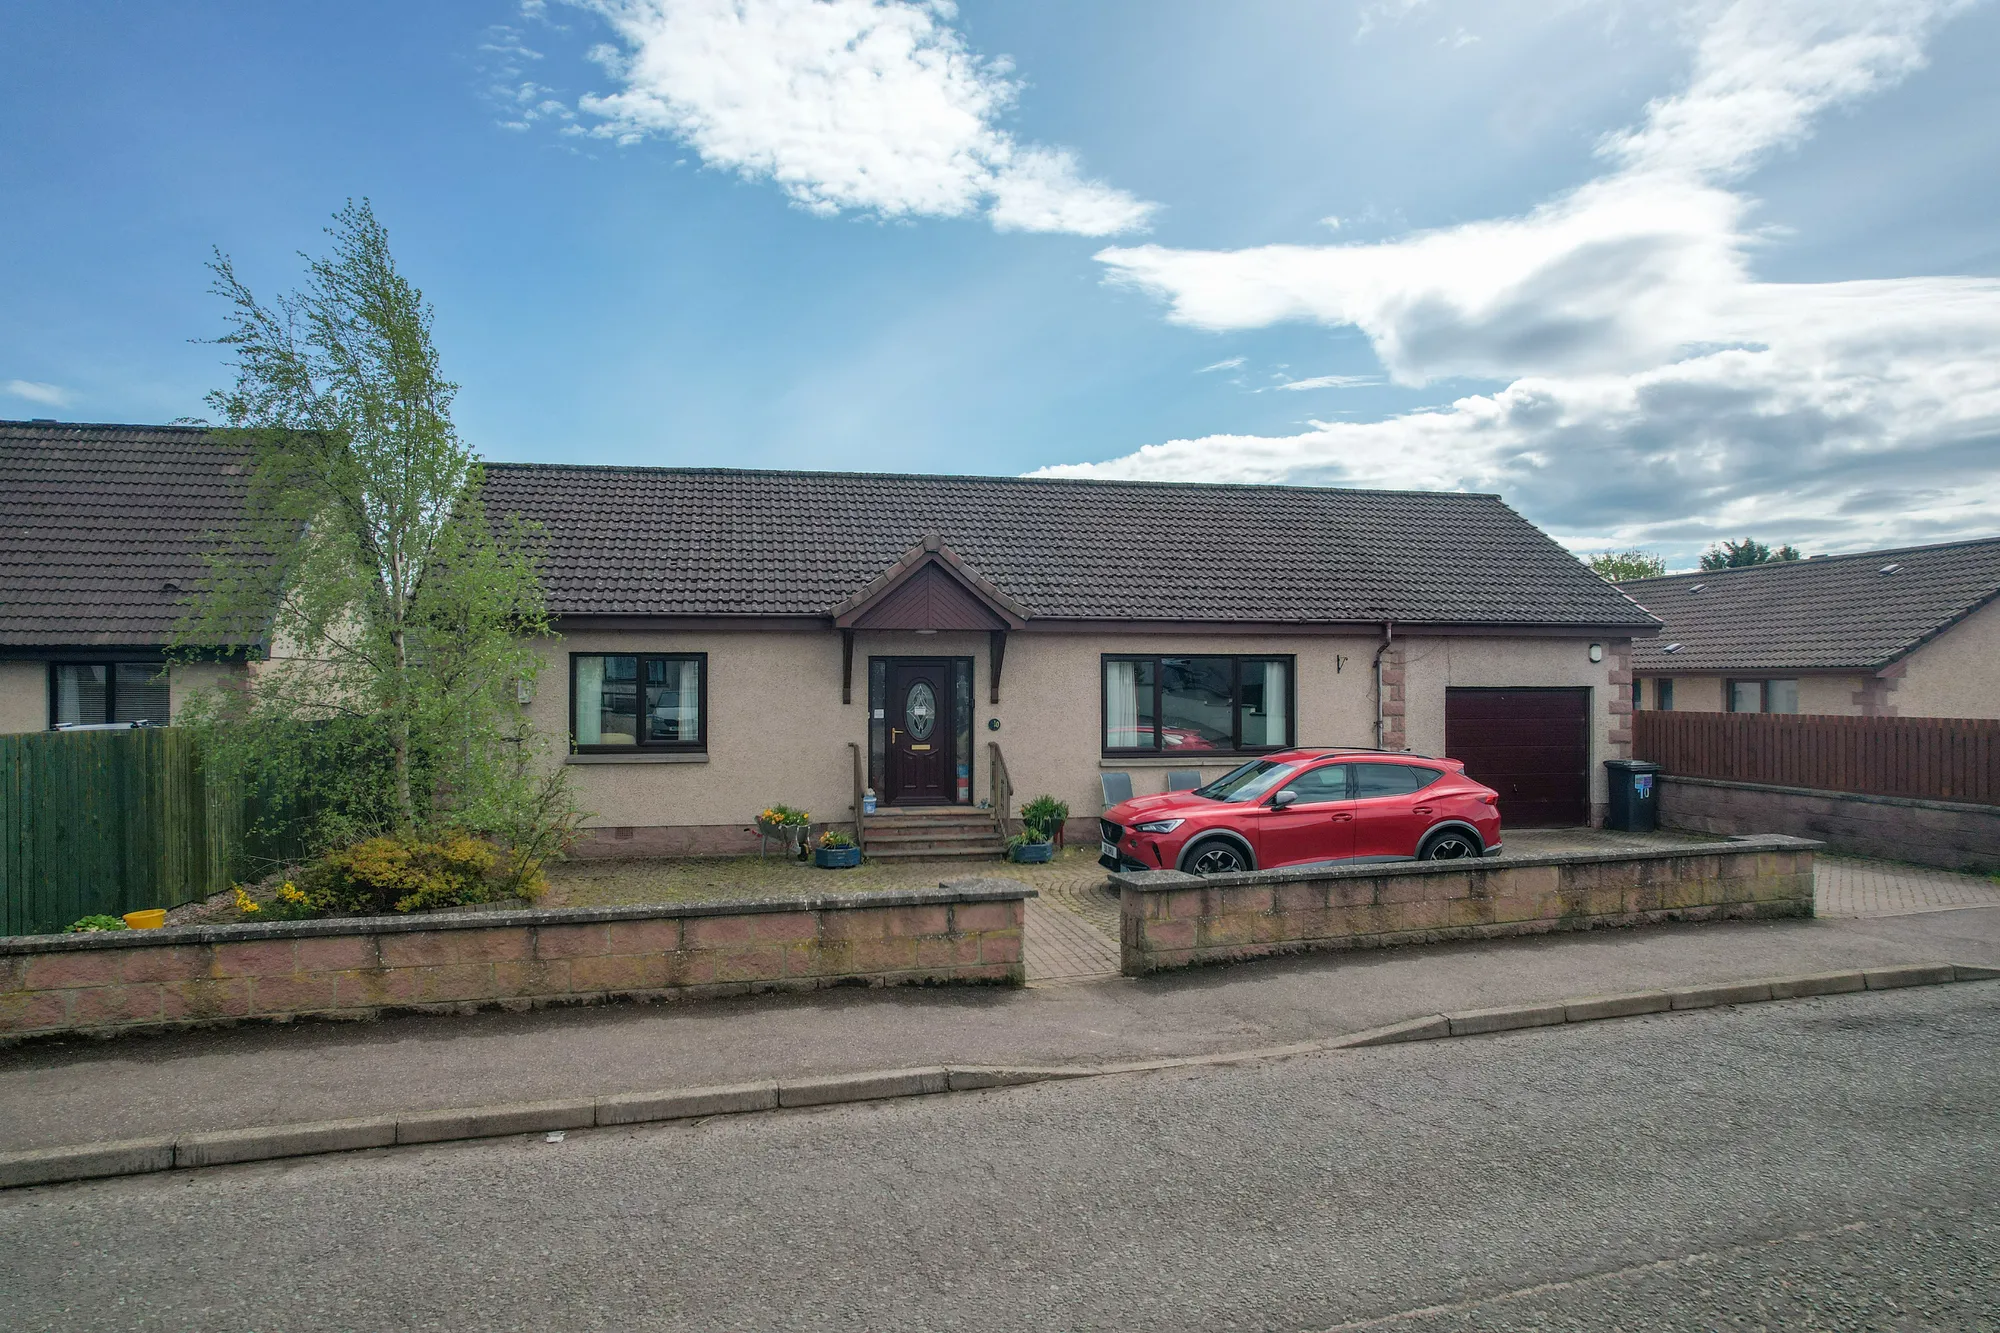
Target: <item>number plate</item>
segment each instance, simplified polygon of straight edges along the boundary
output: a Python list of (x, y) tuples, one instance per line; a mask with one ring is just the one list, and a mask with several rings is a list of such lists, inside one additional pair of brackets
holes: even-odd
[(1101, 841), (1100, 848), (1102, 855), (1117, 860), (1120, 854), (1116, 845), (1108, 841)]

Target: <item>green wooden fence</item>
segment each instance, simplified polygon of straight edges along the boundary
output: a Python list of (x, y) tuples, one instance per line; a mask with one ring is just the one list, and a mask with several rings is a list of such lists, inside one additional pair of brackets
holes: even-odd
[(194, 735), (175, 729), (0, 735), (0, 914), (0, 934), (56, 933), (85, 915), (175, 906), (227, 888), (243, 860), (244, 801), (207, 779)]

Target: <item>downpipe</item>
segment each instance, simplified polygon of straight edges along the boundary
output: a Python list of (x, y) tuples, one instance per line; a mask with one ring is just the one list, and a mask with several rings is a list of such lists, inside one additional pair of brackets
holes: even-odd
[(1385, 696), (1383, 674), (1383, 658), (1393, 643), (1393, 622), (1385, 621), (1383, 640), (1373, 657), (1373, 667), (1375, 698), (1375, 749), (1386, 750), (1386, 716), (1384, 708)]

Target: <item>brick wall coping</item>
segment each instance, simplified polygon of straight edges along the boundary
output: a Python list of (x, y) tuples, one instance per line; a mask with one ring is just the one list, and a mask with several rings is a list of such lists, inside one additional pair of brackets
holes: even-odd
[(1426, 862), (1371, 862), (1345, 866), (1300, 867), (1204, 876), (1169, 870), (1112, 873), (1111, 884), (1147, 892), (1162, 892), (1202, 885), (1214, 887), (1254, 886), (1315, 880), (1421, 876), (1537, 867), (1678, 859), (1692, 855), (1734, 854), (1743, 852), (1821, 850), (1826, 843), (1787, 835), (1734, 835), (1725, 841), (1690, 843), (1643, 849), (1551, 853), (1534, 856)]
[(935, 890), (900, 890), (794, 898), (718, 900), (695, 903), (490, 911), (451, 911), (409, 915), (331, 918), (32, 936), (0, 937), (0, 956), (86, 950), (177, 945), (196, 945), (330, 936), (399, 934), (416, 932), (575, 925), (636, 920), (895, 907), (913, 907), (1016, 900), (1039, 896), (1037, 890), (1019, 881), (1001, 878), (969, 878), (941, 883)]
[(1869, 804), (2000, 817), (2000, 806), (1900, 797), (1825, 789), (1815, 789), (1676, 775), (1664, 772), (1658, 775), (1660, 780), (1712, 788), (1734, 789), (1775, 794), (1842, 800)]

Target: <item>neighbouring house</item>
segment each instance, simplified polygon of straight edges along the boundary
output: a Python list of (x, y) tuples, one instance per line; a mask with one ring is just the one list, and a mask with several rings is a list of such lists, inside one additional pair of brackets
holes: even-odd
[(1515, 826), (1596, 822), (1605, 798), (1601, 760), (1628, 754), (1631, 639), (1654, 633), (1656, 621), (1494, 496), (1295, 487), (838, 473), (494, 464), (485, 471), (488, 506), (539, 523), (546, 532), (545, 588), (560, 635), (542, 645), (548, 664), (525, 706), (570, 765), (590, 825), (585, 854), (725, 853), (754, 849), (751, 817), (775, 801), (809, 809), (817, 822), (854, 823), (866, 788), (880, 805), (862, 831), (871, 852), (994, 849), (994, 797), (1004, 806), (1046, 791), (1069, 803), (1072, 838), (1094, 830), (1105, 773), (1129, 774), (1136, 792), (1163, 790), (1175, 770), (1214, 778), (1249, 757), (1294, 744), (1359, 745), (1453, 755), (1502, 792), (1502, 815)]
[(1643, 709), (1813, 714), (1817, 715), (2000, 718), (2000, 537), (1626, 581), (1617, 586), (1663, 622), (1659, 635), (1634, 645), (1634, 702)]
[(165, 654), (187, 597), (205, 573), (204, 556), (241, 517), (245, 492), (242, 455), (194, 427), (69, 424), (50, 421), (0, 422), (0, 732), (25, 732), (66, 725), (169, 721), (192, 691), (230, 668), (218, 662), (167, 664)]

